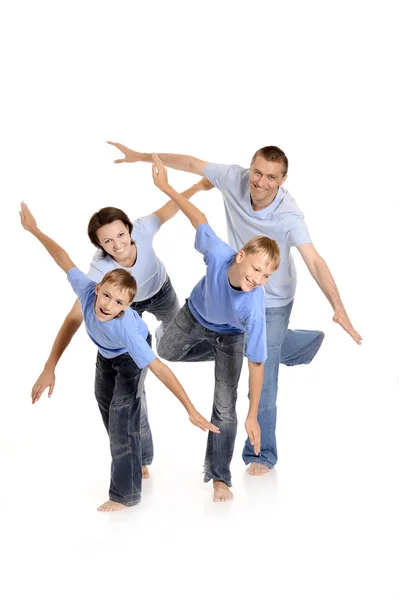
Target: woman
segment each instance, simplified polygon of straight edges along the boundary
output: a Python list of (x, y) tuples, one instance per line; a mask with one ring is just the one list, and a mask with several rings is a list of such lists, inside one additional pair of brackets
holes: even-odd
[[(91, 241), (98, 249), (92, 260), (88, 275), (94, 282), (99, 282), (107, 272), (119, 267), (125, 268), (135, 277), (138, 287), (138, 292), (131, 307), (141, 316), (146, 310), (154, 315), (161, 323), (156, 334), (160, 335), (173, 319), (180, 309), (177, 297), (164, 266), (155, 253), (152, 243), (155, 234), (163, 224), (177, 214), (179, 209), (171, 199), (163, 207), (151, 214), (136, 220), (132, 223), (123, 211), (110, 207), (102, 209), (93, 215), (88, 226), (88, 234)], [(76, 300), (58, 333), (44, 368), (31, 391), (32, 403), (37, 402), (45, 390), (49, 388), (48, 396), (51, 397), (55, 384), (55, 369), (58, 361), (82, 323), (83, 317), (79, 300)], [(142, 451), (142, 462), (143, 478), (149, 478), (148, 466), (153, 462), (153, 446), (144, 392), (142, 396), (141, 419)], [(188, 199), (198, 192), (211, 189), (213, 185), (205, 178), (203, 178), (182, 194)]]

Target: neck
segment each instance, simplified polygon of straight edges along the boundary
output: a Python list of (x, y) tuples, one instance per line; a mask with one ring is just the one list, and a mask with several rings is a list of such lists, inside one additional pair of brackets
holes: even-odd
[(278, 189), (273, 195), (272, 197), (262, 200), (254, 200), (250, 195), (252, 209), (255, 211), (263, 210), (272, 204), (276, 197), (278, 192)]
[(237, 264), (234, 260), (234, 263), (232, 264), (228, 270), (228, 278), (230, 285), (234, 288), (241, 289), (239, 281), (239, 277), (237, 268)]

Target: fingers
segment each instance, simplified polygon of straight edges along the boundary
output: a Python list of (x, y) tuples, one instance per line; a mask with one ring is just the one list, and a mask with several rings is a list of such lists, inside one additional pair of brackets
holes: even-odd
[(114, 163), (120, 163), (127, 162), (127, 159), (125, 150), (127, 150), (127, 147), (126, 147), (121, 144), (110, 141), (108, 141), (105, 143), (112, 145), (125, 154), (125, 157), (121, 159), (118, 159), (114, 160)]
[(49, 387), (48, 397), (51, 398), (54, 388), (55, 383), (53, 382), (52, 382)]

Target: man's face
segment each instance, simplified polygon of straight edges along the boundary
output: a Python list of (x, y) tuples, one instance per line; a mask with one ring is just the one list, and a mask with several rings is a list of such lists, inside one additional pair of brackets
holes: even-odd
[(253, 254), (248, 254), (242, 250), (237, 253), (236, 262), (238, 265), (239, 282), (241, 291), (248, 292), (260, 285), (264, 285), (269, 277), (274, 271), (275, 269), (270, 266), (270, 260), (268, 255), (263, 253)]
[(278, 162), (270, 162), (258, 155), (251, 164), (250, 171), (250, 192), (254, 208), (262, 208), (268, 206), (274, 199), (277, 194), (279, 186), (283, 184), (287, 176), (283, 174), (283, 164)]
[(97, 295), (94, 308), (97, 319), (101, 322), (104, 322), (112, 320), (129, 307), (131, 303), (130, 295), (127, 290), (122, 290), (114, 284), (108, 282), (104, 284), (97, 284), (96, 289), (96, 295)]

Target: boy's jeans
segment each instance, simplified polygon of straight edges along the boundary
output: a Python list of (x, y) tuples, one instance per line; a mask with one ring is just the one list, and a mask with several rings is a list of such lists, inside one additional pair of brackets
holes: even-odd
[[(154, 315), (161, 323), (157, 331), (156, 336), (158, 336), (158, 331), (162, 332), (168, 326), (179, 311), (180, 307), (177, 297), (169, 277), (167, 277), (161, 289), (155, 295), (148, 299), (140, 302), (134, 302), (131, 306), (141, 317), (145, 311)], [(148, 419), (148, 411), (145, 390), (144, 388), (141, 398), (141, 427), (142, 449), (142, 465), (151, 465), (154, 453), (152, 435)]]
[(277, 409), (276, 404), (278, 384), (279, 363), (291, 366), (310, 363), (319, 350), (324, 338), (324, 333), (320, 331), (294, 330), (288, 330), (289, 319), (294, 301), (285, 306), (266, 309), (267, 341), (267, 359), (264, 366), (264, 378), (258, 413), (258, 420), (261, 430), (261, 452), (259, 456), (255, 455), (253, 447), (248, 438), (245, 443), (242, 456), (245, 464), (254, 462), (263, 464), (271, 468), (277, 463), (276, 427)]
[[(140, 370), (128, 353), (123, 354), (111, 359), (105, 358), (98, 352), (96, 365), (95, 394), (105, 427), (109, 435), (112, 460), (111, 467), (111, 480), (109, 492), (109, 499), (130, 506), (140, 502), (141, 496), (142, 470), (142, 450), (140, 426), (141, 420), (141, 402), (144, 380), (147, 368)], [(149, 335), (148, 343), (152, 341)]]
[(231, 486), (230, 464), (232, 459), (237, 428), (236, 404), (237, 396), (237, 390), (243, 359), (245, 333), (227, 334), (214, 332), (202, 326), (192, 315), (186, 303), (166, 330), (159, 343), (158, 350), (159, 355), (166, 360), (180, 362), (215, 361), (215, 384), (213, 408), (211, 420), (220, 430), (219, 434), (209, 432), (206, 453), (204, 471), (204, 481), (214, 480), (223, 481), (226, 485)]

